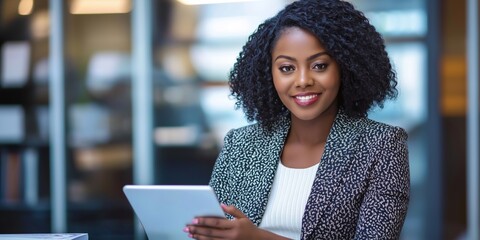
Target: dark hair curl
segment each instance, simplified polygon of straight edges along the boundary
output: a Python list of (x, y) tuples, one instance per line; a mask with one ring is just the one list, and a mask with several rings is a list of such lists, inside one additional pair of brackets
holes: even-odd
[(397, 97), (396, 87), (397, 83), (396, 76), (385, 49), (384, 40), (362, 13), (354, 8), (350, 3), (339, 0), (299, 0), (288, 5), (275, 16), (260, 24), (254, 33), (249, 37), (229, 75), (229, 83), (231, 90), (231, 95), (237, 100), (235, 106), (244, 110), (248, 121), (256, 121), (263, 127), (270, 129), (279, 118), (290, 116), (289, 111), (280, 100), (273, 84), (271, 54), (274, 45), (284, 29), (291, 27), (298, 27), (314, 34), (324, 46), (329, 54), (336, 60), (340, 67), (341, 75), (341, 86), (338, 98), (340, 107), (348, 116), (357, 117), (367, 116), (370, 109), (374, 106), (383, 107), (384, 99)]

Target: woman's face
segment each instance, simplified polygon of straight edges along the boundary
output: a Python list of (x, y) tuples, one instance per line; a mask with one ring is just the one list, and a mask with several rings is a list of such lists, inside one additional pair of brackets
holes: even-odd
[(292, 118), (297, 118), (301, 120), (312, 120), (320, 118), (325, 115), (336, 113), (337, 109), (337, 97), (340, 86), (340, 70), (338, 65), (334, 59), (327, 53), (325, 48), (315, 36), (309, 32), (297, 27), (289, 27), (282, 32), (273, 49), (272, 54), (272, 73), (274, 86), (283, 104), (289, 109), (292, 114)]

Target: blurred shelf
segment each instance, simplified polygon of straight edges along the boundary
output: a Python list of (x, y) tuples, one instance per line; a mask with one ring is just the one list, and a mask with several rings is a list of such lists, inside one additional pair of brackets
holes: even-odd
[(51, 208), (50, 209), (50, 204), (49, 200), (42, 200), (35, 204), (28, 204), (24, 202), (0, 202), (0, 212), (3, 214), (1, 215), (11, 212), (49, 212)]
[(27, 233), (50, 232), (50, 209), (51, 211), (50, 205), (48, 201), (42, 201), (37, 204), (15, 203), (0, 203), (0, 233)]

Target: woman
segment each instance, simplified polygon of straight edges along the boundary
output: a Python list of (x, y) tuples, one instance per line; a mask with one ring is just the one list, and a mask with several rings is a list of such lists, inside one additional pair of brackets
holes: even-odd
[(301, 0), (288, 5), (274, 17), (265, 21), (249, 38), (230, 74), (229, 82), (233, 96), (237, 99), (237, 107), (242, 107), (248, 119), (257, 123), (230, 131), (225, 138), (224, 146), (215, 165), (210, 184), (214, 189), (229, 219), (201, 217), (196, 218), (183, 229), (191, 238), (200, 239), (398, 239), (407, 211), (409, 199), (409, 174), (406, 132), (400, 128), (369, 120), (366, 113), (374, 106), (382, 106), (384, 100), (395, 97), (397, 81), (388, 58), (382, 38), (366, 18), (349, 3), (338, 0)]

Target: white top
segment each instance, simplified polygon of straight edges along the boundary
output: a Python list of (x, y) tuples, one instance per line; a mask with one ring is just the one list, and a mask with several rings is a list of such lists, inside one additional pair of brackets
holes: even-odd
[(311, 190), (318, 166), (318, 164), (307, 168), (289, 168), (283, 165), (280, 160), (274, 180), (267, 204), (266, 210), (259, 227), (266, 230), (285, 237), (293, 239), (300, 239), (301, 233), (302, 219), (306, 204)]

